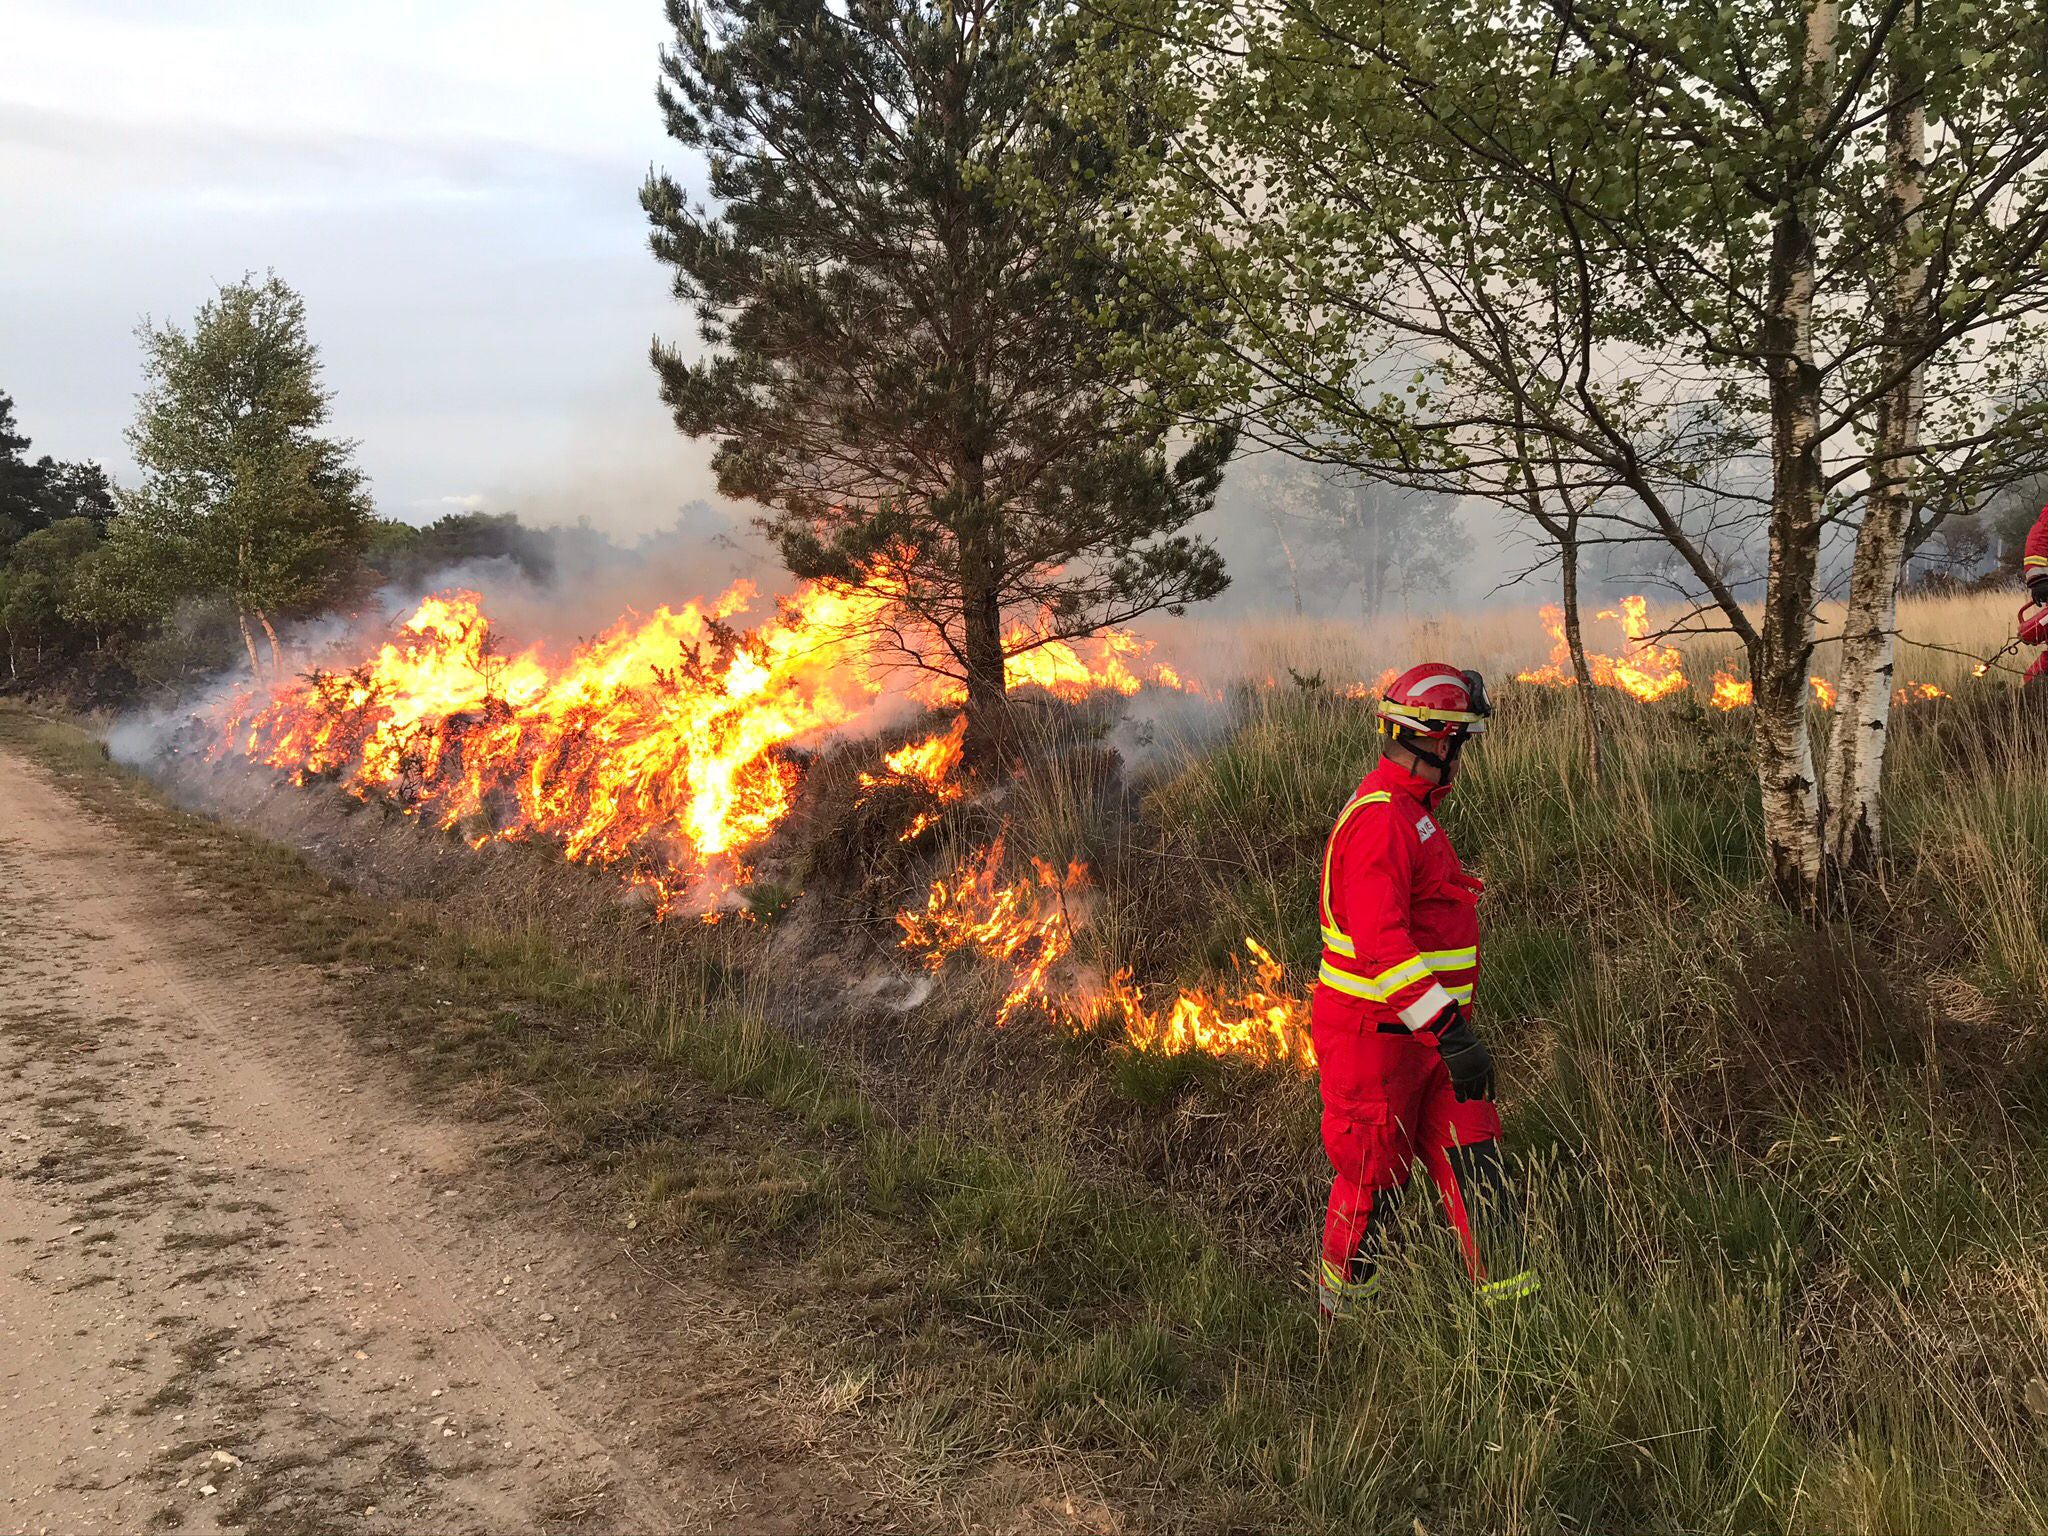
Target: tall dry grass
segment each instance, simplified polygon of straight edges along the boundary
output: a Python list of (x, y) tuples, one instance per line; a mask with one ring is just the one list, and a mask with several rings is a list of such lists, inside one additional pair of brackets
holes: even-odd
[[(1497, 602), (1482, 612), (1359, 620), (1334, 617), (1272, 618), (1228, 624), (1195, 615), (1159, 632), (1161, 648), (1191, 675), (1221, 686), (1248, 680), (1286, 682), (1292, 674), (1321, 676), (1334, 686), (1372, 681), (1386, 670), (1424, 659), (1456, 660), (1498, 681), (1551, 660), (1554, 647), (1533, 604)], [(1972, 659), (1992, 652), (2014, 634), (2018, 596), (1995, 591), (1903, 598), (1896, 625), (1900, 639), (1897, 682), (1926, 681), (1951, 689), (1968, 679)], [(1653, 637), (1681, 651), (1687, 676), (1703, 700), (1717, 670), (1747, 676), (1739, 642), (1713, 615), (1699, 616), (1669, 603), (1651, 603), (1647, 611)], [(1619, 656), (1626, 645), (1619, 620), (1599, 616), (1619, 609), (1596, 601), (1587, 607), (1584, 621), (1587, 649)], [(1831, 677), (1844, 609), (1837, 601), (1818, 608), (1816, 672)], [(2009, 668), (2015, 678), (2025, 663)]]
[[(590, 871), (534, 879), (538, 850), (508, 851), (497, 886), (445, 885), (397, 915), (209, 834), (190, 840), (270, 923), (295, 923), (309, 952), (375, 968), (383, 945), (399, 957), (371, 994), (448, 1069), (546, 1113), (562, 1151), (603, 1168), (640, 1224), (723, 1259), (844, 1405), (903, 1444), (906, 1474), (940, 1488), (994, 1456), (1057, 1460), (1133, 1528), (1196, 1532), (1997, 1532), (2048, 1529), (2048, 902), (2048, 725), (2003, 683), (1966, 685), (1966, 658), (1909, 648), (1900, 672), (1958, 695), (1898, 712), (1888, 801), (1899, 857), (1891, 882), (1847, 923), (1812, 931), (1764, 898), (1742, 714), (1601, 696), (1611, 750), (1599, 785), (1582, 768), (1570, 692), (1503, 687), (1498, 719), (1443, 816), (1464, 857), (1488, 878), (1479, 1020), (1502, 1060), (1506, 1115), (1545, 1288), (1534, 1306), (1480, 1313), (1427, 1199), (1414, 1200), (1379, 1300), (1332, 1331), (1319, 1330), (1300, 1273), (1313, 1249), (1320, 1175), (1312, 1082), (1219, 1061), (1151, 1058), (1109, 1039), (990, 1024), (991, 977), (963, 973), (905, 1016), (858, 1008), (831, 967), (886, 958), (896, 906), (1005, 822), (1014, 858), (1087, 859), (1097, 876), (1082, 958), (1163, 985), (1216, 978), (1249, 934), (1283, 957), (1303, 990), (1315, 967), (1314, 872), (1330, 818), (1375, 753), (1370, 706), (1333, 689), (1429, 651), (1507, 674), (1546, 656), (1526, 611), (1428, 631), (1272, 624), (1205, 648), (1228, 697), (1118, 764), (1114, 720), (1092, 712), (1038, 718), (1030, 770), (1003, 794), (962, 803), (947, 834), (908, 848), (852, 810), (856, 757), (818, 767), (804, 855), (759, 924), (649, 928), (630, 911), (590, 912)], [(1908, 603), (1908, 636), (1981, 653), (2005, 637), (2006, 603)], [(1682, 641), (1696, 682), (1731, 655), (1722, 640)], [(461, 1000), (460, 1017), (403, 1013), (414, 998)], [(689, 1096), (671, 1074), (709, 1086), (721, 1105)]]
[[(1463, 1296), (1455, 1262), (1422, 1220), (1383, 1300), (1341, 1329), (1303, 1378), (1278, 1319), (1233, 1322), (1231, 1387), (1197, 1414), (1198, 1432), (1298, 1530), (1570, 1530), (1932, 1532), (2048, 1528), (2048, 1017), (2048, 710), (2027, 707), (2006, 678), (1974, 682), (1970, 663), (2010, 634), (2010, 605), (1996, 596), (1906, 602), (1898, 680), (1938, 684), (1956, 697), (1903, 706), (1895, 717), (1888, 805), (1898, 849), (1894, 875), (1852, 920), (1814, 932), (1764, 897), (1742, 713), (1719, 714), (1689, 696), (1644, 706), (1602, 691), (1609, 757), (1598, 785), (1585, 774), (1568, 691), (1511, 686), (1442, 819), (1489, 884), (1479, 1019), (1504, 1059), (1509, 1137), (1521, 1156), (1543, 1302), (1507, 1319), (1478, 1316)], [(1312, 975), (1315, 860), (1331, 814), (1374, 755), (1369, 705), (1331, 690), (1423, 653), (1508, 673), (1546, 657), (1527, 613), (1455, 627), (1268, 625), (1240, 636), (1252, 686), (1233, 690), (1227, 728), (1190, 733), (1144, 779), (1137, 832), (1078, 797), (1027, 802), (1026, 846), (1095, 857), (1107, 891), (1090, 935), (1101, 964), (1190, 979), (1211, 976), (1247, 933)], [(1312, 1112), (1300, 1099), (1265, 1102), (1236, 1081), (1182, 1090), (1297, 1159), (1276, 1121)], [(1174, 1283), (1143, 1301), (1159, 1336), (1196, 1348), (1226, 1325)], [(1724, 638), (1680, 641), (1695, 683), (1736, 658)], [(1193, 1184), (1206, 1223), (1240, 1243), (1216, 1191)], [(1297, 1200), (1296, 1243), (1308, 1251), (1313, 1203)]]

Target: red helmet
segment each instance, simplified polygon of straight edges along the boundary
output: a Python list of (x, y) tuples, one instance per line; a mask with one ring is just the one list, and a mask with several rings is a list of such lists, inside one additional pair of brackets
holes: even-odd
[(1477, 671), (1457, 669), (1447, 664), (1431, 662), (1417, 665), (1400, 674), (1385, 688), (1376, 708), (1382, 733), (1439, 741), (1459, 741), (1483, 731), (1492, 710), (1481, 675)]

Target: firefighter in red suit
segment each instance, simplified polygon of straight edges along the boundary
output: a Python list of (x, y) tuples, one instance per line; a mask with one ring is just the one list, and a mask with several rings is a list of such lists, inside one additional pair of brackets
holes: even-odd
[(1312, 1005), (1312, 1031), (1321, 1077), (1323, 1142), (1334, 1172), (1316, 1286), (1319, 1306), (1329, 1316), (1367, 1294), (1416, 1160), (1425, 1167), (1460, 1238), (1479, 1298), (1490, 1305), (1536, 1292), (1539, 1279), (1519, 1261), (1500, 1149), (1493, 1066), (1469, 1021), (1480, 957), (1476, 906), (1483, 883), (1465, 872), (1435, 814), (1455, 779), (1461, 746), (1484, 728), (1491, 709), (1479, 674), (1428, 662), (1406, 671), (1385, 689), (1377, 708), (1384, 753), (1342, 810), (1326, 847), (1320, 897), (1323, 955)]
[[(2022, 560), (2022, 578), (2029, 588), (2030, 602), (2019, 614), (2019, 638), (2027, 644), (2048, 647), (2048, 505), (2044, 507), (2025, 541)], [(2025, 677), (2028, 683), (2048, 677), (2048, 648), (2034, 662)]]

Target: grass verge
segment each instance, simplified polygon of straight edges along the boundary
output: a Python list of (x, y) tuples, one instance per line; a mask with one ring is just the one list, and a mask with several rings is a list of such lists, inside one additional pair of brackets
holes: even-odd
[[(1214, 1205), (1080, 1156), (1067, 1124), (994, 1103), (929, 1124), (878, 1105), (853, 1069), (775, 1027), (743, 969), (693, 950), (655, 987), (551, 928), (472, 925), (431, 904), (378, 902), (327, 881), (293, 852), (172, 809), (67, 727), (0, 714), (0, 740), (33, 753), (83, 800), (218, 892), (286, 951), (345, 979), (361, 1027), (438, 1090), (533, 1126), (532, 1154), (574, 1159), (605, 1179), (621, 1220), (718, 1265), (784, 1318), (847, 1405), (914, 1449), (934, 1480), (996, 1453), (1050, 1448), (1089, 1460), (1129, 1525), (1180, 1531), (1960, 1531), (2048, 1527), (2047, 1165), (2025, 1126), (1964, 1110), (1956, 1084), (1933, 1081), (1907, 991), (1864, 997), (1873, 966), (1853, 934), (1816, 941), (1785, 929), (1747, 894), (1740, 783), (1717, 768), (1715, 740), (1680, 722), (1600, 797), (1539, 756), (1497, 758), (1471, 788), (1498, 841), (1501, 985), (1527, 1093), (1516, 1114), (1546, 1286), (1540, 1306), (1477, 1313), (1444, 1246), (1418, 1228), (1371, 1315), (1324, 1334), (1286, 1272), (1233, 1237)], [(1207, 945), (1292, 907), (1300, 863), (1272, 853), (1310, 836), (1324, 796), (1303, 774), (1341, 780), (1356, 742), (1322, 701), (1298, 700), (1239, 735), (1210, 781), (1200, 767), (1155, 792), (1193, 839), (1245, 840)], [(1195, 1073), (1169, 1090), (1130, 1067), (1169, 1147), (1177, 1127), (1229, 1111), (1234, 1078)], [(1790, 1017), (1779, 1059), (1818, 1021), (1841, 1030), (1804, 1075), (1757, 1061), (1756, 1028)], [(1987, 940), (1985, 966), (2025, 981), (2038, 924)], [(1560, 910), (1565, 891), (1609, 895), (1605, 912)]]

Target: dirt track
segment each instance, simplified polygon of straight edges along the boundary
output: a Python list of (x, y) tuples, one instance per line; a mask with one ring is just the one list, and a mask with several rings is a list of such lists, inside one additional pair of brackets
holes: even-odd
[(425, 1111), (324, 1012), (326, 982), (270, 957), (160, 861), (131, 847), (17, 754), (0, 749), (0, 1532), (552, 1530), (805, 1532), (929, 1528), (865, 1494), (777, 1408), (774, 1364), (743, 1355), (721, 1298), (656, 1283), (570, 1216), (578, 1186), (507, 1194), (482, 1129)]

